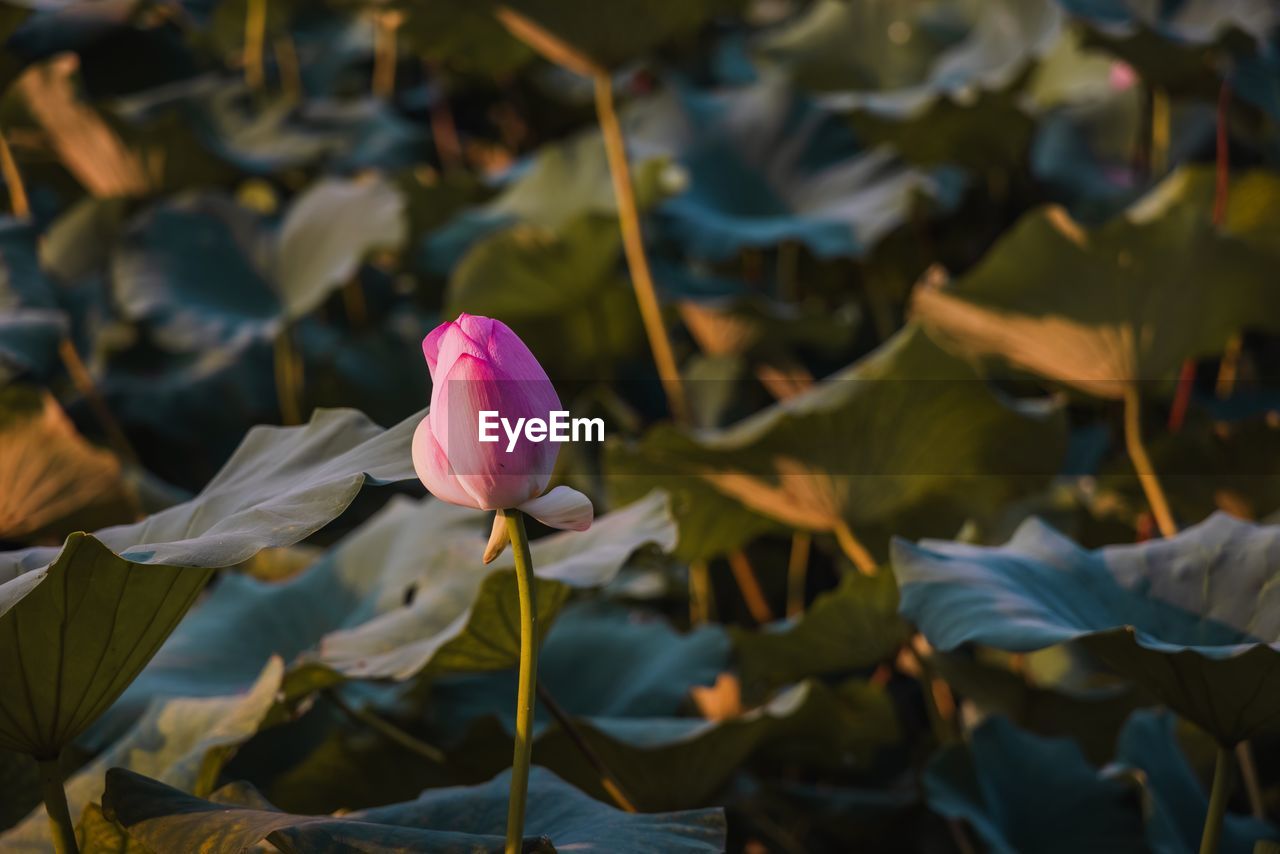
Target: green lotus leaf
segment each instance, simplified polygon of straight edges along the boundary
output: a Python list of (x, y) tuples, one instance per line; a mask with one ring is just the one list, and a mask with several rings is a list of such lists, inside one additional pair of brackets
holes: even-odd
[(712, 556), (711, 547), (733, 548), (767, 527), (760, 519), (800, 529), (829, 532), (847, 524), (874, 554), (882, 554), (890, 532), (954, 532), (968, 518), (990, 514), (1008, 500), (1042, 485), (1059, 467), (1065, 440), (1061, 415), (1011, 405), (998, 398), (965, 363), (943, 352), (919, 327), (909, 326), (876, 351), (807, 391), (722, 430), (690, 434), (659, 426), (634, 447), (615, 443), (606, 452), (611, 487), (623, 498), (659, 485), (676, 496), (682, 539), (677, 553), (690, 558)]
[(70, 419), (50, 394), (28, 386), (13, 384), (0, 387), (0, 443), (5, 449), (0, 455), (0, 539), (27, 543), (56, 542), (71, 531), (100, 527), (136, 518), (138, 502), (126, 480), (119, 461), (111, 452), (94, 447), (76, 430)]
[(1064, 739), (1041, 739), (1022, 732), (1002, 717), (988, 719), (972, 733), (970, 745), (947, 748), (931, 760), (923, 782), (930, 807), (946, 817), (964, 819), (993, 853), (1008, 854), (1031, 850), (1054, 854), (1084, 851), (1146, 851), (1137, 791), (1124, 780), (1103, 778), (1072, 742)]
[[(1202, 519), (1218, 509), (1226, 510), (1242, 518), (1267, 519), (1280, 508), (1280, 431), (1265, 419), (1257, 418), (1233, 423), (1229, 430), (1215, 430), (1209, 418), (1191, 415), (1178, 433), (1160, 431), (1148, 441), (1150, 455), (1176, 519)], [(1127, 461), (1113, 461), (1100, 471), (1099, 485), (1122, 494), (1136, 507), (1145, 507), (1145, 499)]]
[[(867, 766), (877, 750), (895, 742), (900, 735), (892, 702), (885, 692), (864, 682), (851, 682), (833, 689), (813, 679), (787, 688), (765, 704), (736, 716), (716, 721), (674, 716), (628, 717), (597, 715), (575, 716), (575, 728), (621, 783), (626, 792), (644, 810), (680, 809), (710, 803), (744, 762), (755, 756), (830, 770), (850, 770)], [(477, 719), (463, 739), (449, 750), (451, 763), (470, 778), (482, 778), (510, 761), (511, 727), (494, 716)], [(549, 726), (535, 737), (534, 751), (539, 763), (551, 768), (597, 798), (611, 802), (598, 773), (559, 726)]]
[(1280, 179), (1259, 170), (1234, 178), (1222, 226), (1212, 225), (1215, 174), (1205, 168), (1185, 168), (1173, 174), (1122, 215), (1093, 230), (1081, 227), (1055, 207), (1030, 212), (1009, 230), (970, 273), (950, 286), (917, 289), (913, 315), (941, 341), (965, 355), (998, 357), (1011, 365), (1103, 397), (1121, 397), (1129, 384), (1168, 382), (1184, 360), (1219, 353), (1229, 337), (1245, 327), (1273, 330), (1280, 328), (1273, 274), (1279, 256), (1272, 236), (1280, 225)]
[(326, 178), (314, 183), (294, 200), (284, 216), (277, 239), (274, 266), (274, 277), (287, 317), (296, 318), (308, 313), (320, 305), (331, 291), (343, 285), (353, 276), (362, 260), (376, 249), (400, 249), (407, 236), (404, 200), (394, 183), (381, 178)]
[[(516, 584), (510, 551), (486, 567), (481, 562), (489, 521), (485, 514), (433, 500), (418, 502), (397, 498), (305, 571), (281, 583), (267, 583), (240, 574), (227, 575), (172, 636), (153, 661), (92, 734), (93, 745), (106, 744), (155, 697), (222, 694), (242, 690), (270, 655), (281, 655), (290, 665), (284, 688), (293, 698), (348, 679), (406, 680), (422, 671), (493, 670), (515, 666), (519, 649)], [(633, 551), (651, 543), (669, 550), (676, 535), (665, 495), (656, 494), (596, 519), (590, 531), (561, 533), (536, 540), (532, 545), (540, 628), (547, 631), (572, 588), (600, 585), (613, 578)]]
[(511, 0), (494, 6), (504, 5), (532, 20), (598, 63), (612, 68), (640, 59), (671, 42), (691, 37), (715, 14), (733, 11), (743, 5), (741, 0), (694, 0), (688, 3), (655, 5), (638, 0), (623, 0), (612, 5), (608, 16), (593, 14), (594, 8), (588, 0)]
[[(659, 617), (601, 602), (587, 602), (570, 604), (556, 622), (540, 647), (539, 681), (561, 706), (575, 715), (620, 718), (673, 717), (687, 701), (691, 687), (712, 684), (729, 665), (729, 641), (722, 627), (710, 625), (680, 634)], [(431, 716), (435, 724), (447, 731), (460, 730), (473, 717), (506, 708), (497, 698), (514, 695), (516, 685), (514, 672), (450, 676), (431, 685)], [(552, 720), (545, 708), (536, 709), (535, 728), (541, 728)]]
[(1069, 691), (1056, 686), (1040, 684), (1024, 676), (961, 654), (935, 654), (927, 660), (933, 671), (982, 713), (1003, 715), (1021, 728), (1037, 735), (1049, 737), (1069, 737), (1075, 741), (1088, 759), (1096, 764), (1105, 763), (1114, 755), (1117, 737), (1132, 711), (1153, 703), (1149, 695), (1129, 685), (1099, 687), (1090, 691)]
[(475, 242), (453, 270), (447, 290), (444, 316), (453, 317), (462, 312), (503, 318), (541, 358), (551, 378), (577, 382), (592, 379), (593, 371), (603, 378), (612, 373), (609, 366), (644, 352), (644, 337), (634, 291), (629, 283), (617, 274), (621, 258), (621, 236), (616, 218), (585, 213), (554, 231), (530, 224), (512, 226)]
[[(258, 732), (276, 702), (284, 672), (283, 661), (273, 657), (247, 693), (216, 697), (166, 699), (155, 702), (135, 725), (111, 747), (75, 772), (64, 784), (73, 823), (84, 810), (102, 797), (105, 776), (110, 768), (127, 768), (201, 797), (214, 791), (219, 772), (238, 746)], [(41, 854), (51, 846), (48, 818), (43, 808), (37, 808), (26, 820), (0, 838), (0, 847), (16, 854)]]
[[(13, 679), (0, 697), (0, 746), (52, 758), (114, 702), (146, 664), (197, 597), (213, 569), (242, 562), (263, 548), (293, 544), (309, 536), (343, 512), (365, 484), (411, 479), (410, 441), (420, 415), (386, 431), (353, 410), (319, 411), (308, 425), (296, 428), (255, 428), (222, 470), (198, 496), (133, 524), (71, 535), (60, 549), (44, 547), (0, 554), (0, 637), (9, 638), (0, 648), (0, 670)], [(266, 657), (251, 665), (256, 673)]]
[[(1198, 850), (1209, 799), (1205, 788), (1179, 744), (1176, 717), (1168, 713), (1148, 710), (1135, 712), (1119, 734), (1114, 765), (1141, 772), (1137, 777), (1145, 789), (1144, 815), (1148, 842), (1152, 851), (1178, 851), (1190, 853)], [(1260, 842), (1280, 839), (1280, 831), (1270, 823), (1253, 817), (1227, 813), (1218, 849), (1225, 854), (1250, 854)]]
[(0, 831), (10, 828), (24, 817), (40, 803), (40, 777), (37, 763), (26, 754), (7, 750), (0, 750)]
[[(968, 745), (949, 747), (933, 759), (924, 777), (929, 806), (947, 817), (965, 819), (991, 851), (1006, 854), (1017, 852), (1135, 851), (1196, 852), (1209, 798), (1175, 742), (1172, 716), (1148, 711), (1134, 712), (1120, 734), (1114, 765), (1100, 771), (1088, 763), (1072, 741), (1039, 737), (1020, 731), (1001, 716), (988, 719), (974, 731)], [(1274, 828), (1251, 818), (1227, 815), (1219, 851), (1247, 854), (1257, 839), (1276, 836)]]
[(851, 573), (844, 577), (837, 588), (816, 597), (802, 616), (794, 621), (752, 631), (736, 628), (730, 630), (743, 683), (753, 689), (759, 686), (775, 687), (809, 677), (833, 674), (871, 666), (890, 658), (909, 638), (911, 630), (897, 614), (898, 600), (896, 586), (890, 573), (881, 573), (871, 577)]
[[(113, 768), (108, 777), (103, 811), (156, 854), (184, 854), (216, 843), (218, 850), (243, 850), (265, 840), (288, 852), (340, 849), (373, 852), (405, 851), (466, 852), (501, 850), (506, 820), (509, 781), (505, 773), (480, 786), (428, 790), (413, 801), (348, 813), (340, 817), (291, 815), (274, 810), (257, 792), (243, 785), (224, 788), (212, 801), (197, 798), (129, 771)], [(724, 850), (724, 817), (719, 809), (663, 814), (629, 814), (597, 802), (543, 768), (534, 768), (530, 773), (525, 851), (533, 838), (546, 838), (555, 849), (539, 846), (533, 850), (690, 854)]]
[[(1107, 0), (1062, 0), (1061, 5), (1089, 25), (1088, 41), (1133, 66), (1148, 85), (1178, 94), (1214, 98), (1225, 76), (1235, 86), (1240, 80), (1241, 63), (1267, 55), (1263, 46), (1280, 20), (1273, 4), (1251, 0), (1192, 0), (1167, 6)], [(1251, 94), (1244, 85), (1244, 98)]]
[(917, 545), (895, 540), (892, 563), (901, 589), (901, 612), (944, 652), (970, 642), (1010, 651), (1031, 651), (1072, 640), (1215, 737), (1224, 746), (1236, 743), (1280, 720), (1280, 685), (1268, 677), (1280, 661), (1280, 625), (1275, 618), (1275, 551), (1280, 540), (1280, 528), (1245, 523), (1220, 513), (1172, 538), (1087, 551), (1034, 518), (1022, 525), (1006, 545), (992, 548), (929, 540)]
[[(554, 245), (550, 237), (573, 225), (579, 239), (592, 234), (605, 243), (596, 249), (571, 244), (538, 261), (543, 268), (567, 256), (587, 270), (598, 269), (606, 257), (617, 258), (620, 235), (608, 236), (602, 225), (595, 221), (605, 217), (616, 224), (617, 208), (605, 148), (599, 131), (583, 131), (557, 143), (540, 148), (493, 198), (460, 214), (428, 237), (423, 260), (430, 269), (443, 275), (451, 272), (474, 243), (486, 236), (517, 225), (531, 226), (538, 239), (520, 241), (527, 247)], [(662, 156), (647, 156), (642, 159), (633, 156), (632, 171), (637, 207), (642, 211), (684, 188), (686, 176)], [(584, 218), (594, 224), (577, 223)], [(485, 291), (495, 292), (491, 284)]]

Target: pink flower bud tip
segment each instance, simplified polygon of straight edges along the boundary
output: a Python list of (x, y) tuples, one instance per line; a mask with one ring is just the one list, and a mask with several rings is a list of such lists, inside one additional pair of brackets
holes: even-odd
[(479, 442), (479, 424), (481, 411), (495, 411), (511, 421), (521, 418), (547, 418), (561, 407), (556, 391), (538, 361), (520, 338), (505, 323), (491, 318), (462, 314), (455, 321), (443, 323), (425, 336), (422, 346), (433, 384), (430, 410), (415, 432), (412, 448), (414, 467), (425, 487), (436, 497), (455, 504), (483, 510), (519, 509), (552, 527), (585, 531), (594, 517), (590, 501), (577, 491), (563, 485), (544, 495), (559, 452), (557, 442), (533, 442), (522, 435), (509, 450), (506, 442)]

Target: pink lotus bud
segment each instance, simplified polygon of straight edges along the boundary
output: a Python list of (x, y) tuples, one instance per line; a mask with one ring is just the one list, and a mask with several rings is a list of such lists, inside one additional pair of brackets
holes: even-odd
[(1110, 88), (1115, 91), (1126, 91), (1136, 85), (1139, 80), (1138, 74), (1132, 66), (1122, 60), (1116, 60), (1111, 63), (1109, 74), (1109, 80)]
[[(546, 421), (561, 408), (556, 391), (533, 354), (510, 328), (495, 319), (461, 314), (457, 320), (440, 325), (424, 338), (423, 349), (433, 383), (430, 412), (414, 433), (413, 460), (418, 477), (436, 497), (455, 504), (487, 510), (518, 508), (542, 495), (548, 485), (558, 453), (558, 444), (550, 441), (533, 442), (523, 434), (508, 436), (497, 430), (496, 441), (480, 442), (481, 412), (493, 412), (510, 423), (534, 417)], [(591, 524), (591, 505), (584, 495), (564, 488), (578, 498), (551, 502), (553, 512), (538, 512), (546, 502), (532, 502), (527, 512), (555, 527), (583, 530)]]

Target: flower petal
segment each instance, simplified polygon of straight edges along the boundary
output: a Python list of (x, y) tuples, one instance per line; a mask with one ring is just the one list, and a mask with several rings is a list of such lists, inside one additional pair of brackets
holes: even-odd
[(593, 507), (589, 499), (582, 493), (567, 486), (561, 485), (541, 496), (525, 502), (517, 508), (550, 527), (566, 530), (586, 531), (591, 525), (593, 520)]
[(439, 499), (455, 504), (479, 509), (479, 503), (464, 489), (450, 469), (449, 462), (438, 442), (432, 432), (429, 418), (424, 418), (415, 430), (412, 446), (412, 457), (415, 470), (419, 478), (430, 492)]
[(510, 542), (509, 532), (504, 514), (500, 511), (495, 513), (490, 536), (483, 555), (483, 563), (487, 565), (501, 555)]
[(445, 380), (433, 390), (431, 415), (432, 429), (462, 487), (485, 509), (505, 509), (514, 507), (545, 490), (555, 465), (560, 445), (549, 441), (531, 442), (521, 434), (509, 453), (505, 430), (497, 429), (498, 441), (481, 443), (478, 434), (480, 411), (495, 411), (514, 424), (519, 418), (548, 417), (532, 383), (510, 381), (485, 360), (468, 354), (460, 354)]

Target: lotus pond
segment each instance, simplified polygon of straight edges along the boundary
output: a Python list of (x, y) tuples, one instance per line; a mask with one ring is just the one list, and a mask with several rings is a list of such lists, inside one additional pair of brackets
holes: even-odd
[(1280, 6), (1272, 0), (428, 0), (0, 0), (0, 851), (105, 854), (220, 852), (808, 852), (1276, 854), (1280, 839)]

